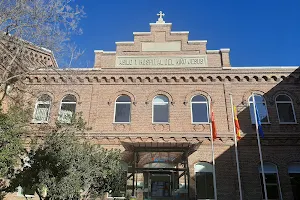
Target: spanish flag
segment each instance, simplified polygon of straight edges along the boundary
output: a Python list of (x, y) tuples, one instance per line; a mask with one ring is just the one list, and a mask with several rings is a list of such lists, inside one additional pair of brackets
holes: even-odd
[(238, 141), (241, 137), (241, 133), (240, 128), (239, 121), (237, 117), (237, 111), (236, 106), (233, 107), (234, 111), (234, 122), (235, 126), (236, 134)]
[(217, 130), (215, 121), (214, 114), (212, 107), (211, 108), (211, 119), (212, 131), (212, 135), (214, 141), (217, 137)]

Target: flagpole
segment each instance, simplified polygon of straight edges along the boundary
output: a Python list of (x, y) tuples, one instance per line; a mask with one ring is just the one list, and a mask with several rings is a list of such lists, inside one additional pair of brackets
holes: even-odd
[(210, 130), (211, 144), (212, 158), (213, 174), (213, 178), (214, 190), (214, 194), (215, 200), (217, 200), (217, 194), (216, 179), (215, 163), (214, 150), (213, 138), (212, 123), (212, 115), (211, 117), (212, 113), (212, 105), (210, 102)]
[(256, 106), (254, 93), (252, 93), (253, 106), (254, 110), (255, 122), (256, 128), (256, 132), (258, 145), (260, 160), (261, 165), (261, 169), (263, 181), (263, 185), (265, 197), (265, 200), (268, 200), (266, 184), (265, 177), (263, 162), (261, 147), (260, 138), (258, 128), (258, 124), (256, 110)]
[(238, 178), (239, 192), (240, 200), (242, 200), (243, 199), (241, 183), (240, 169), (239, 162), (238, 152), (237, 145), (236, 126), (235, 128), (235, 118), (234, 109), (233, 105), (232, 94), (228, 94), (230, 95), (230, 99), (232, 111), (233, 128), (234, 140), (235, 151), (236, 163)]

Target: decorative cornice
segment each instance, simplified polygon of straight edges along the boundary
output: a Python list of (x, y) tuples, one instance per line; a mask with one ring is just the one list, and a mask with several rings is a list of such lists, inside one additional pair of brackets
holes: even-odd
[(89, 74), (83, 75), (73, 73), (75, 74), (65, 75), (54, 74), (52, 75), (47, 74), (41, 75), (28, 75), (25, 79), (25, 83), (30, 84), (87, 84), (98, 83), (121, 84), (119, 83), (134, 84), (138, 83), (147, 84), (188, 84), (211, 83), (209, 82), (220, 83), (229, 82), (236, 83), (240, 82), (242, 83), (246, 82), (253, 83), (257, 82), (258, 83), (287, 83), (291, 84), (300, 83), (300, 75), (271, 75), (273, 76), (259, 75), (225, 74), (197, 75), (163, 75), (159, 76), (147, 75), (128, 75), (124, 76), (120, 75), (101, 75)]

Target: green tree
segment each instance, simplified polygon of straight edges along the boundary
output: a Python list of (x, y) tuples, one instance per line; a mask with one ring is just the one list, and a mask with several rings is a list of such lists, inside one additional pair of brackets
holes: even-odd
[(10, 107), (8, 111), (4, 113), (0, 108), (0, 198), (1, 200), (1, 195), (5, 187), (5, 180), (6, 180), (13, 176), (16, 167), (19, 162), (20, 164), (20, 158), (24, 152), (23, 143), (20, 136), (26, 132), (27, 130), (29, 111), (15, 105), (15, 106)]
[(57, 56), (59, 63), (65, 66), (70, 67), (77, 58), (83, 53), (71, 40), (71, 35), (83, 33), (78, 24), (85, 15), (83, 7), (76, 5), (75, 0), (0, 0), (0, 105), (7, 95), (21, 86), (22, 82), (26, 75), (41, 69), (57, 70), (47, 62), (31, 60), (28, 56), (26, 52), (33, 48), (48, 54), (54, 54)]
[(32, 188), (38, 195), (40, 199), (51, 199), (55, 200), (76, 199), (94, 199), (102, 195), (106, 191), (119, 189), (121, 182), (121, 177), (120, 152), (117, 150), (107, 150), (96, 145), (81, 140), (85, 125), (82, 119), (78, 118), (69, 124), (58, 124), (52, 129), (50, 133), (46, 135), (43, 142), (29, 152), (27, 160), (23, 169), (18, 172), (14, 179), (11, 180), (9, 191), (13, 191), (16, 187), (20, 186), (24, 188)]

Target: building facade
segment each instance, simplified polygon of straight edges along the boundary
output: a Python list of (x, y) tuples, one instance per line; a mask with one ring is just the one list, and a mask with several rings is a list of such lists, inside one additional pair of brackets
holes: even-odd
[[(234, 143), (234, 128), (230, 95), (237, 110), (237, 115), (240, 124), (241, 136), (237, 143), (242, 194), (243, 199), (255, 200), (263, 199), (263, 192), (260, 163), (253, 108), (254, 100), (256, 105), (264, 133), (261, 143), (268, 199), (300, 199), (300, 128), (298, 122), (300, 118), (300, 74), (297, 67), (231, 67), (230, 62), (229, 49), (210, 50), (206, 48), (207, 40), (189, 41), (189, 31), (171, 31), (172, 24), (164, 22), (161, 13), (156, 23), (150, 23), (150, 32), (134, 32), (133, 42), (116, 42), (116, 51), (110, 52), (95, 49), (95, 63), (92, 69), (74, 69), (54, 71), (42, 70), (28, 75), (25, 81), (29, 91), (35, 95), (26, 97), (35, 105), (32, 122), (34, 126), (41, 126), (45, 123), (54, 124), (57, 119), (68, 122), (68, 117), (76, 112), (82, 112), (83, 117), (92, 129), (87, 133), (88, 139), (107, 148), (117, 148), (122, 150), (124, 166), (128, 179), (124, 190), (107, 196), (120, 196), (132, 195), (142, 200), (183, 199), (217, 199), (221, 200), (240, 199), (240, 194), (237, 168), (236, 151)], [(217, 135), (215, 140), (211, 141), (211, 115), (213, 109)], [(250, 96), (254, 93), (254, 99)]]

